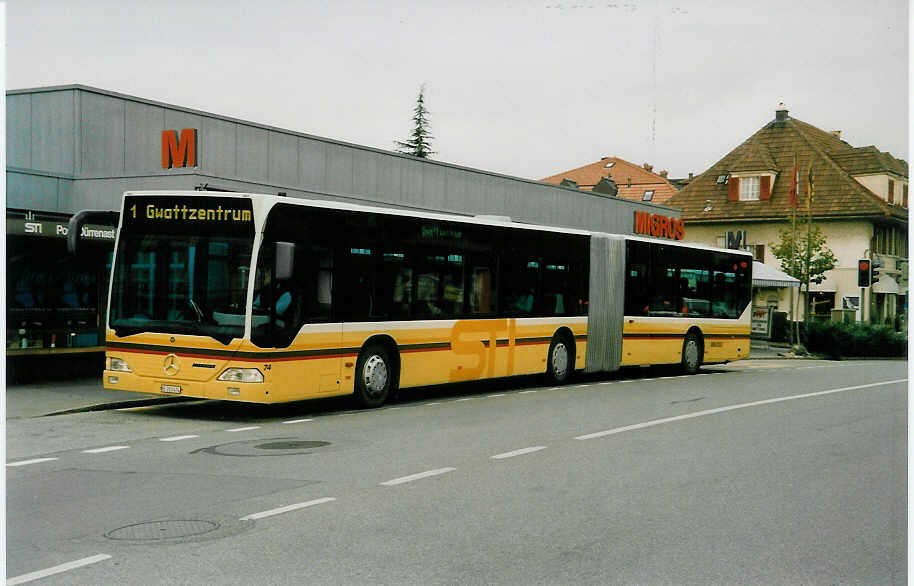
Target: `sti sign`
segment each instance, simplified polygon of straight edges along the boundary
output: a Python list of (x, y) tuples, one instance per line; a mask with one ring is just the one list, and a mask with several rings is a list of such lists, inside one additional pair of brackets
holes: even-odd
[(180, 131), (180, 138), (176, 130), (166, 130), (162, 131), (161, 153), (162, 157), (162, 168), (197, 167), (197, 129), (191, 128), (185, 128)]

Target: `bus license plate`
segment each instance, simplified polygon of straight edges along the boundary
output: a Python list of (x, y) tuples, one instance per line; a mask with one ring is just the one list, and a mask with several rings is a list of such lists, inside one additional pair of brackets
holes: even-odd
[(174, 394), (181, 394), (181, 387), (176, 385), (171, 385), (161, 384), (161, 392), (165, 393)]

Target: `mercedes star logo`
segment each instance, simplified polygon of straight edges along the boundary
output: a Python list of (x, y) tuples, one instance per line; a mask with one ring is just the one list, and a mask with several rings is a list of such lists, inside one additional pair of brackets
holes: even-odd
[(180, 368), (180, 363), (177, 355), (172, 353), (166, 356), (164, 360), (163, 367), (165, 373), (170, 376), (174, 376), (179, 372)]

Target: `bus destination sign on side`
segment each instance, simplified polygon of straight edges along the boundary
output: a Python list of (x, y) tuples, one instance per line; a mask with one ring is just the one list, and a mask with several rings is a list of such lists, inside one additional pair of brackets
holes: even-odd
[(684, 221), (679, 219), (659, 214), (654, 214), (646, 212), (634, 211), (634, 233), (649, 236), (666, 238), (676, 240), (683, 240), (685, 229)]

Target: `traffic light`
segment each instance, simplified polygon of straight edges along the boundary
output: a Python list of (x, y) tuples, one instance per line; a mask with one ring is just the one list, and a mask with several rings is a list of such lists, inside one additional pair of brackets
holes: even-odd
[(865, 287), (869, 287), (871, 283), (871, 261), (868, 259), (858, 259), (858, 287), (864, 288)]
[(871, 264), (871, 273), (870, 284), (874, 284), (879, 281), (881, 269), (885, 264), (880, 260), (873, 260)]

